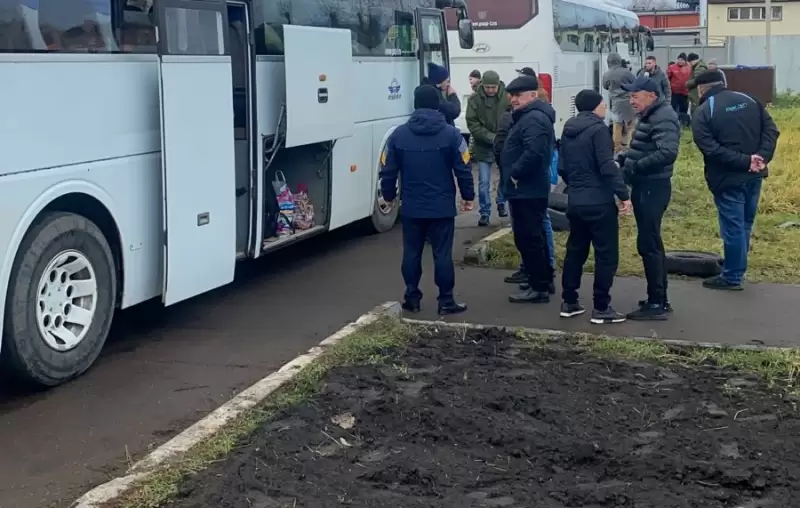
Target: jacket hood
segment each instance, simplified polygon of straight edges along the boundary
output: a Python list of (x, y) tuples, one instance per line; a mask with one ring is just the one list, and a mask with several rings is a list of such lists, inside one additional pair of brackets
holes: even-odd
[(713, 87), (707, 90), (700, 99), (699, 102), (701, 105), (707, 101), (711, 97), (727, 89), (724, 84), (720, 84)]
[(562, 136), (573, 138), (578, 136), (587, 129), (598, 124), (602, 124), (603, 120), (592, 112), (588, 111), (578, 113), (578, 115), (568, 120), (565, 124), (563, 129)]
[(621, 66), (622, 62), (622, 57), (617, 53), (610, 53), (607, 58), (607, 62), (610, 67), (617, 66)]
[(448, 126), (444, 116), (441, 112), (432, 109), (422, 108), (413, 111), (407, 123), (408, 127), (414, 134), (427, 136), (431, 136), (440, 132)]
[(556, 119), (556, 113), (552, 106), (548, 103), (537, 99), (533, 101), (521, 109), (514, 112), (513, 117), (515, 121), (521, 116), (529, 112), (536, 110), (540, 111), (546, 115), (550, 121), (550, 122), (554, 124)]
[[(498, 90), (496, 96), (498, 97), (502, 97), (506, 94), (505, 87), (505, 83), (501, 80), (498, 86)], [(488, 97), (485, 92), (483, 83), (477, 87), (476, 93), (482, 98), (486, 98)]]

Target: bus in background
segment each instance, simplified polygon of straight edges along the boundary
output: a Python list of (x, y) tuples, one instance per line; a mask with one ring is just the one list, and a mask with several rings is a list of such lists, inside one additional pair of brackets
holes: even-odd
[[(291, 243), (362, 220), (379, 232), (393, 228), (399, 211), (378, 201), (378, 165), (387, 137), (413, 111), (413, 93), (431, 61), (447, 66), (449, 50), (443, 9), (453, 9), (461, 34), (457, 44), (466, 49), (472, 46), (472, 26), (463, 0), (330, 0), (0, 0), (0, 102), (4, 121), (0, 122), (0, 190), (4, 216), (0, 224), (0, 316), (2, 369), (25, 381), (45, 387), (62, 383), (86, 371), (96, 360), (106, 340), (115, 310), (158, 297), (168, 306), (232, 282), (238, 259), (254, 258)], [(288, 191), (301, 193), (295, 201)]]
[(648, 29), (640, 25), (636, 14), (608, 1), (596, 0), (469, 0), (469, 11), (476, 31), (474, 48), (470, 49), (453, 47), (458, 37), (456, 16), (448, 15), (448, 35), (452, 49), (450, 55), (452, 83), (462, 98), (462, 113), (456, 124), (464, 134), (468, 134), (465, 118), (467, 99), (472, 92), (468, 80), (469, 73), (475, 69), (484, 72), (491, 69), (497, 71), (507, 84), (522, 67), (531, 67), (539, 76), (540, 86), (545, 88), (557, 113), (556, 132), (559, 137), (565, 121), (575, 115), (574, 98), (580, 90), (588, 88), (603, 92), (600, 78), (607, 68), (606, 58), (609, 52), (619, 52), (623, 58), (632, 62), (635, 71), (642, 65), (646, 51), (652, 50), (653, 41)]

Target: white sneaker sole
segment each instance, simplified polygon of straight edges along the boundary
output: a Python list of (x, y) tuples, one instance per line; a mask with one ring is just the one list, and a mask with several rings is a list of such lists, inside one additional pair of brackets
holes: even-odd
[(590, 321), (593, 324), (616, 324), (625, 322), (628, 319), (625, 317), (620, 317), (622, 318), (608, 319), (603, 319), (591, 318)]
[(569, 312), (560, 312), (560, 317), (565, 318), (569, 318), (581, 315), (585, 313), (587, 311), (584, 309), (581, 310)]

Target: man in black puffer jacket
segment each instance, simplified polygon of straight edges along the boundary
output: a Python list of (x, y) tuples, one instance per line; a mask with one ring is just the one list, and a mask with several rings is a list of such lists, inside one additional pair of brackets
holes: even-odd
[(670, 105), (660, 96), (657, 84), (647, 77), (639, 77), (632, 83), (623, 85), (623, 89), (632, 93), (630, 101), (639, 117), (631, 142), (629, 150), (625, 153), (623, 166), (626, 179), (632, 186), (631, 198), (638, 231), (637, 238), (637, 251), (642, 258), (647, 284), (647, 299), (640, 302), (639, 308), (628, 314), (628, 318), (634, 320), (666, 320), (671, 309), (667, 296), (667, 274), (665, 264), (665, 253), (661, 232), (662, 219), (671, 198), (671, 181), (673, 166), (679, 152), (680, 127), (677, 115)]
[(530, 287), (521, 294), (508, 297), (512, 303), (549, 303), (549, 288), (553, 278), (553, 270), (550, 264), (544, 222), (550, 190), (550, 171), (555, 139), (554, 130), (555, 112), (549, 104), (537, 99), (538, 80), (531, 76), (520, 76), (506, 86), (513, 109), (512, 117), (513, 123), (503, 146), (499, 164), (503, 193), (510, 205), (515, 243), (524, 264)]
[(591, 321), (597, 324), (625, 322), (625, 315), (617, 313), (610, 305), (610, 291), (618, 267), (619, 253), (619, 230), (618, 211), (615, 198), (620, 200), (620, 207), (626, 214), (631, 207), (629, 191), (623, 180), (621, 168), (613, 159), (613, 139), (603, 120), (606, 114), (606, 108), (601, 95), (594, 90), (582, 90), (575, 98), (575, 105), (579, 115), (568, 120), (563, 129), (559, 162), (559, 173), (569, 188), (569, 198), (567, 214), (570, 225), (562, 278), (563, 298), (560, 315), (567, 318), (583, 314), (585, 310), (578, 301), (578, 296), (583, 268), (589, 254), (590, 246), (594, 247), (595, 262), (593, 296), (594, 302)]

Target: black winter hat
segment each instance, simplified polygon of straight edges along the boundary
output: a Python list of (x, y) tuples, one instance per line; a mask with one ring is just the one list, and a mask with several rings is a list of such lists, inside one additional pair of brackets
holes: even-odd
[(699, 60), (700, 58), (698, 54), (692, 52), (688, 54), (687, 60), (691, 62), (692, 61)]
[(590, 89), (585, 89), (578, 93), (575, 98), (575, 105), (578, 112), (589, 112), (594, 111), (603, 100), (602, 95), (595, 91)]
[(472, 71), (471, 72), (469, 75), (470, 78), (474, 78), (481, 79), (481, 72), (478, 70), (476, 69)]
[(420, 85), (414, 91), (414, 109), (420, 109), (424, 108), (429, 109), (438, 109), (441, 95), (438, 89), (431, 85)]
[(725, 79), (722, 73), (717, 70), (712, 71), (708, 71), (704, 72), (698, 76), (695, 80), (696, 85), (705, 85), (713, 83), (724, 83)]
[(506, 92), (510, 94), (531, 91), (538, 91), (538, 81), (536, 77), (526, 75), (522, 75), (511, 81), (506, 87)]

